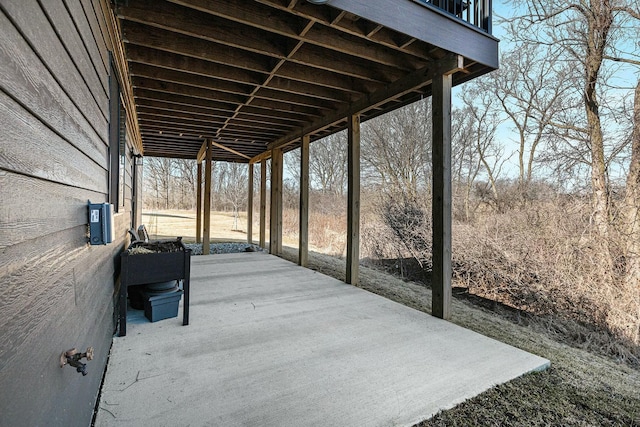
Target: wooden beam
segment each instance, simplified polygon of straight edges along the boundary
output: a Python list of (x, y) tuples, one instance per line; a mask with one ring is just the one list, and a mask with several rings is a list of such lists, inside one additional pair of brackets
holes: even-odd
[(145, 90), (176, 95), (186, 96), (231, 104), (236, 105), (244, 103), (246, 96), (225, 92), (214, 89), (205, 89), (180, 83), (175, 83), (151, 79), (144, 77), (135, 76), (131, 78), (133, 87), (137, 89)]
[[(321, 9), (316, 7), (298, 7), (290, 8), (283, 4), (276, 3), (269, 1), (270, 6), (283, 10), (291, 9), (291, 12), (300, 17), (322, 23), (328, 26), (337, 28), (341, 31), (356, 37), (368, 39), (367, 35), (370, 30), (362, 28), (361, 20), (343, 19), (349, 15), (346, 11), (333, 8), (327, 13)], [(393, 30), (387, 28), (382, 25), (382, 28), (375, 33), (375, 42), (388, 48), (397, 51), (401, 54), (406, 53), (425, 59), (429, 59), (429, 50), (425, 48), (427, 44), (422, 41), (420, 45), (412, 46), (412, 49), (402, 48), (396, 43), (395, 38), (399, 33)], [(382, 4), (387, 5), (386, 0), (382, 0)], [(263, 3), (267, 0), (258, 0)], [(419, 19), (420, 23), (425, 21)], [(372, 2), (365, 2), (368, 4)]]
[(358, 115), (352, 115), (348, 121), (348, 173), (347, 239), (346, 280), (346, 282), (354, 285), (358, 284), (359, 278), (360, 206), (360, 119)]
[(208, 143), (206, 139), (202, 144), (198, 152), (197, 158), (197, 162), (200, 164), (205, 159), (207, 151), (207, 147)]
[(266, 181), (266, 159), (262, 159), (260, 162), (260, 173), (261, 171), (260, 180), (260, 220), (259, 243), (260, 247), (264, 249), (266, 242)]
[(196, 218), (196, 243), (202, 243), (202, 171), (202, 162), (198, 160), (197, 165), (197, 190), (196, 195), (197, 199), (196, 204), (197, 213)]
[[(179, 83), (175, 83), (149, 79), (144, 77), (132, 77), (132, 84), (136, 91), (137, 95), (137, 89), (174, 95), (191, 97), (197, 99), (228, 103), (234, 104), (236, 106), (246, 104), (246, 96), (227, 93), (214, 89), (197, 87)], [(324, 114), (332, 109), (328, 104), (318, 104), (308, 105), (295, 104), (289, 101), (281, 99), (277, 100), (272, 98), (266, 99), (255, 97), (249, 106), (267, 111), (265, 113), (285, 113), (305, 119), (305, 116), (320, 117)]]
[(211, 140), (207, 140), (205, 164), (205, 184), (204, 199), (203, 244), (203, 254), (206, 255), (210, 254), (210, 231), (211, 223), (210, 225), (211, 213), (211, 196), (212, 152)]
[(172, 123), (178, 122), (182, 125), (204, 126), (207, 129), (217, 128), (225, 123), (225, 119), (218, 117), (212, 118), (192, 115), (187, 113), (170, 111), (152, 110), (144, 107), (138, 106), (138, 115), (141, 120), (146, 120), (161, 123), (166, 121)]
[[(280, 46), (270, 42), (267, 31), (255, 31), (253, 37), (248, 37), (242, 25), (231, 25), (223, 20), (202, 12), (188, 9), (168, 2), (158, 2), (154, 0), (137, 0), (117, 9), (119, 17), (131, 21), (145, 24), (145, 25), (172, 31), (216, 42), (258, 54), (276, 56), (282, 53)], [(282, 36), (279, 41), (286, 40)]]
[[(174, 29), (168, 30), (124, 20), (122, 24), (123, 40), (129, 45), (143, 46), (147, 48), (156, 49), (176, 54), (183, 55), (237, 68), (255, 72), (268, 73), (270, 69), (270, 56), (258, 54), (259, 53), (226, 48), (224, 44), (216, 43), (200, 38), (182, 34)], [(212, 67), (218, 66), (212, 63)]]
[(300, 266), (307, 267), (308, 263), (308, 226), (309, 204), (309, 153), (310, 135), (303, 135), (301, 143), (300, 181), (299, 225), (299, 250), (298, 263)]
[(271, 151), (269, 150), (253, 157), (250, 161), (250, 163), (253, 163), (262, 162), (270, 158), (271, 158)]
[(389, 2), (385, 0), (367, 1), (339, 0), (332, 0), (330, 6), (347, 11), (367, 20), (381, 24), (400, 33), (437, 46), (449, 52), (455, 52), (475, 62), (479, 62), (495, 69), (498, 68), (498, 39), (480, 29), (461, 21), (451, 20), (449, 13), (442, 13), (429, 2), (413, 1), (394, 2), (393, 13), (389, 13)]
[(247, 242), (251, 245), (253, 242), (253, 206), (254, 184), (254, 164), (248, 164), (248, 189), (247, 212)]
[[(335, 43), (335, 30), (325, 25), (314, 25), (310, 32), (301, 34), (296, 28), (301, 26), (308, 22), (312, 23), (316, 21), (292, 16), (290, 12), (276, 11), (271, 5), (247, 4), (245, 0), (232, 0), (223, 4), (210, 0), (173, 0), (173, 1), (220, 17), (238, 22), (263, 30), (301, 41), (311, 45), (334, 50), (345, 54), (354, 56), (362, 60), (367, 60), (377, 63), (395, 66), (398, 64), (398, 52), (386, 47), (371, 48), (372, 43), (367, 40), (346, 34), (341, 34), (341, 43)], [(412, 64), (401, 64), (408, 66), (412, 65), (418, 58), (410, 58)]]
[[(212, 51), (211, 59), (215, 60), (220, 55), (220, 61), (241, 69), (252, 62), (249, 57), (264, 58), (262, 64), (268, 64), (270, 58), (280, 59), (283, 53), (281, 47), (296, 39), (300, 42), (306, 42), (305, 47), (288, 61), (343, 75), (382, 83), (392, 81), (398, 78), (402, 71), (397, 55), (384, 49), (372, 49), (369, 43), (359, 40), (354, 47), (345, 53), (340, 51), (351, 44), (351, 37), (345, 37), (341, 44), (336, 44), (332, 33), (317, 36), (325, 41), (320, 46), (309, 43), (308, 39), (296, 33), (289, 14), (281, 15), (278, 23), (272, 21), (278, 14), (271, 9), (260, 14), (259, 5), (241, 0), (236, 1), (234, 5), (229, 7), (239, 13), (242, 8), (248, 11), (243, 14), (243, 20), (254, 28), (248, 27), (253, 37), (247, 37), (244, 28), (240, 25), (229, 25), (227, 21), (211, 15), (227, 7), (224, 3), (208, 1), (209, 5), (202, 9), (207, 13), (203, 13), (152, 0), (139, 0), (133, 4), (119, 9), (119, 15), (129, 21), (133, 21), (173, 32), (177, 42), (172, 43), (170, 38), (163, 37), (170, 49), (188, 56), (202, 56), (202, 52)], [(124, 37), (130, 38), (137, 43), (152, 43), (143, 30), (140, 38), (130, 30)], [(220, 45), (233, 47), (236, 55), (229, 55), (226, 48), (217, 53)], [(271, 21), (269, 26), (245, 21), (248, 16), (260, 22)], [(354, 59), (351, 55), (366, 56), (368, 52), (375, 52), (374, 57)], [(191, 42), (185, 35), (196, 37)], [(196, 7), (192, 2), (189, 7)]]
[(248, 156), (237, 151), (222, 144), (212, 141), (211, 142), (212, 145), (239, 156), (248, 160), (251, 160), (251, 157)]
[[(416, 71), (397, 81), (388, 85), (383, 89), (366, 96), (350, 105), (331, 114), (326, 115), (305, 126), (301, 130), (302, 134), (310, 134), (329, 127), (344, 120), (345, 117), (349, 117), (363, 113), (387, 102), (391, 99), (399, 97), (403, 95), (421, 88), (431, 83), (430, 77), (433, 72), (433, 66), (429, 66)], [(294, 134), (290, 134), (268, 145), (268, 149), (289, 145), (299, 137)]]
[[(130, 62), (129, 67), (131, 76), (140, 76), (155, 79), (204, 87), (211, 87), (211, 83), (215, 84), (215, 89), (231, 93), (248, 95), (259, 85), (255, 83), (245, 83), (236, 81), (222, 80), (223, 76), (217, 76), (212, 73), (216, 71), (206, 67), (204, 62), (195, 64), (203, 69), (188, 69), (178, 62), (174, 65), (180, 65), (179, 69), (164, 68), (154, 64), (147, 64), (140, 62)], [(296, 81), (277, 76), (270, 80), (266, 87), (283, 93), (300, 94), (317, 99), (329, 101), (348, 102), (352, 93), (357, 93), (356, 89), (350, 90), (338, 90), (322, 86), (318, 83)], [(160, 58), (154, 62), (159, 63)], [(237, 80), (237, 76), (228, 76), (233, 77)]]
[(433, 237), (432, 314), (437, 317), (448, 320), (451, 316), (452, 293), (451, 284), (452, 271), (451, 262), (451, 121), (451, 97), (452, 77), (448, 67), (442, 68), (442, 63), (440, 68), (434, 74), (432, 82), (432, 98), (433, 144), (432, 148), (433, 186), (432, 199)]
[(231, 126), (264, 132), (267, 131), (276, 131), (280, 134), (290, 130), (295, 126), (289, 125), (282, 125), (274, 122), (269, 124), (253, 119), (234, 117), (232, 120), (228, 115), (217, 113), (196, 107), (177, 106), (160, 102), (148, 101), (138, 102), (139, 114), (166, 115), (173, 117), (188, 118), (191, 120), (197, 120), (209, 123), (217, 121), (224, 123), (228, 120), (231, 120)]
[[(149, 100), (170, 103), (181, 106), (193, 106), (207, 109), (225, 114), (229, 117), (233, 116), (236, 112), (237, 104), (225, 102), (219, 102), (219, 100), (202, 99), (185, 95), (171, 94), (150, 90), (136, 89), (136, 100)], [(254, 108), (250, 106), (244, 106), (239, 115), (248, 117), (246, 119), (253, 119), (262, 123), (271, 123), (272, 120), (278, 123), (282, 123), (288, 126), (298, 126), (304, 123), (304, 116), (294, 113), (288, 113), (278, 112), (260, 108)]]
[(256, 133), (250, 134), (232, 129), (218, 133), (217, 129), (208, 130), (201, 127), (196, 127), (187, 125), (183, 127), (180, 123), (176, 122), (160, 121), (141, 119), (140, 123), (144, 134), (149, 134), (162, 132), (167, 138), (183, 137), (189, 140), (200, 140), (203, 138), (215, 138), (219, 143), (223, 143), (229, 145), (237, 145), (247, 149), (250, 159), (265, 149), (266, 143), (272, 139), (266, 136), (260, 136)]
[(271, 206), (270, 213), (270, 241), (269, 254), (280, 255), (282, 251), (282, 192), (283, 152), (280, 148), (272, 149), (271, 166), (271, 198), (270, 202)]
[[(260, 59), (253, 53), (245, 52), (242, 60), (240, 52), (234, 52), (233, 56), (238, 63), (232, 66), (240, 68), (236, 72), (226, 69), (224, 64), (220, 64), (223, 56), (230, 55), (229, 50), (216, 44), (170, 32), (164, 32), (153, 37), (158, 40), (152, 44), (141, 41), (129, 46), (135, 59), (148, 55), (151, 59), (152, 65), (141, 62), (133, 62), (130, 67), (132, 76), (141, 77), (192, 86), (245, 96), (250, 95), (259, 85), (252, 83), (256, 79), (249, 76), (241, 77), (248, 72), (271, 73), (271, 59), (267, 57)], [(327, 108), (336, 108), (336, 102), (347, 102), (349, 98), (345, 94), (308, 83), (291, 81), (287, 86), (282, 85), (282, 79), (278, 79), (281, 86), (275, 87), (271, 83), (254, 94), (259, 98), (278, 100), (304, 106), (323, 106)], [(187, 73), (183, 67), (179, 70), (161, 67), (157, 65), (184, 65), (171, 55), (185, 55), (192, 64), (210, 74), (196, 74), (197, 69)], [(142, 33), (145, 39), (150, 36), (149, 31), (157, 32), (157, 30), (135, 24), (135, 33)], [(164, 56), (158, 60), (156, 52), (145, 52), (145, 48), (159, 49)], [(179, 48), (172, 48), (171, 44), (177, 43), (180, 39), (183, 45)], [(326, 99), (328, 94), (333, 94), (331, 104)], [(232, 78), (239, 81), (222, 80), (221, 77)], [(202, 64), (193, 59), (198, 58), (206, 62)], [(215, 72), (224, 73), (223, 75), (213, 77)], [(315, 96), (316, 91), (322, 95)]]

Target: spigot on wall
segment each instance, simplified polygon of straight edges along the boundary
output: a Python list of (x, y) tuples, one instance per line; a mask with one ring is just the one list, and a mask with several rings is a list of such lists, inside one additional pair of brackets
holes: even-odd
[(83, 358), (86, 358), (87, 361), (92, 360), (94, 355), (93, 348), (88, 346), (86, 353), (81, 353), (75, 348), (74, 348), (62, 353), (60, 359), (60, 366), (61, 368), (68, 364), (76, 368), (76, 372), (80, 373), (84, 376), (87, 376), (86, 364), (79, 361)]

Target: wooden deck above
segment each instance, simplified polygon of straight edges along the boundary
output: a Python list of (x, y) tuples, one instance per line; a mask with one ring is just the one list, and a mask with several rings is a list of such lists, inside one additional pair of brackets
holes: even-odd
[(452, 76), (455, 85), (497, 68), (498, 41), (488, 33), (491, 27), (478, 28), (462, 19), (428, 2), (413, 0), (331, 0), (321, 5), (304, 0), (127, 0), (115, 5), (128, 69), (124, 71), (133, 90), (135, 110), (142, 143), (141, 152), (146, 155), (195, 159), (205, 137), (214, 140), (213, 160), (247, 162), (277, 145), (287, 150), (298, 146), (302, 135), (310, 135), (311, 142), (346, 127), (348, 115), (360, 114), (363, 121), (429, 95), (431, 77), (440, 62), (454, 54), (464, 57), (463, 67)]

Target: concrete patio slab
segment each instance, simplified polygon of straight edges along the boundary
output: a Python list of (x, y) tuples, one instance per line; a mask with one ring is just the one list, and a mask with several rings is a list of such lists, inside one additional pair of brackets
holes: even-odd
[(549, 361), (533, 355), (276, 257), (258, 252), (192, 257), (190, 326), (181, 326), (181, 317), (150, 323), (139, 313), (130, 312), (128, 336), (114, 338), (96, 421), (96, 426), (410, 426), (490, 388), (528, 372), (547, 368)]

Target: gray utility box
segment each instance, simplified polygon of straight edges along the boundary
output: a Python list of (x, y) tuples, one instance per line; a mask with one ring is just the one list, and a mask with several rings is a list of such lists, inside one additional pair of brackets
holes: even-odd
[(114, 238), (113, 221), (113, 204), (103, 203), (97, 204), (89, 202), (89, 214), (90, 242), (91, 245), (105, 245), (113, 242)]

